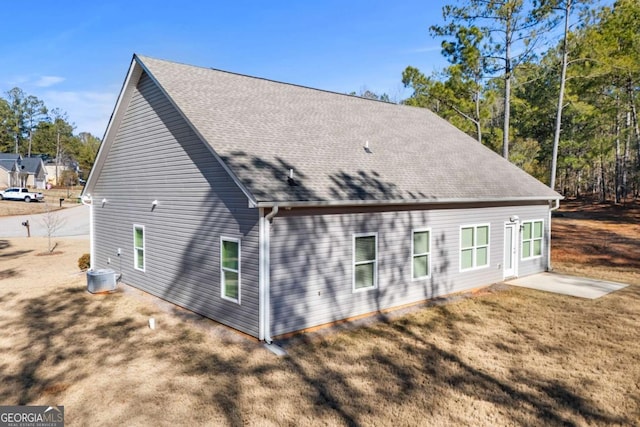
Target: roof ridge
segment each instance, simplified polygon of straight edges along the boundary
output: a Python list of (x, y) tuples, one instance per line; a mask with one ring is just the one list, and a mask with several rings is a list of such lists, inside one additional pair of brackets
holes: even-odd
[(221, 69), (213, 67), (208, 67), (189, 64), (177, 61), (168, 60), (144, 55), (134, 54), (134, 56), (140, 59), (144, 64), (144, 58), (187, 67), (219, 72), (231, 75), (278, 84), (280, 85), (296, 87), (315, 91), (357, 99), (391, 105), (413, 108), (420, 108), (409, 105), (400, 103), (389, 102), (381, 100), (363, 97), (335, 91), (294, 83), (288, 82), (262, 77), (236, 72)]

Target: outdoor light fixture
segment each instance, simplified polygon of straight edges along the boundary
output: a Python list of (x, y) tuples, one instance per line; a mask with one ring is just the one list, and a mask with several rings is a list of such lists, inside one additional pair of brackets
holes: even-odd
[(519, 220), (519, 217), (514, 215), (515, 216), (511, 216), (510, 218), (510, 222), (515, 222)]
[(154, 200), (152, 201), (152, 205), (151, 209), (152, 211), (156, 208), (158, 204), (158, 200)]
[(102, 200), (102, 207), (104, 207), (104, 206), (107, 202), (107, 200), (108, 199), (104, 198)]

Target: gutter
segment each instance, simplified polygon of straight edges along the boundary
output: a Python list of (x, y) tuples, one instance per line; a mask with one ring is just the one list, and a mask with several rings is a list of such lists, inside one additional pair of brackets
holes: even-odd
[(421, 199), (405, 200), (407, 199), (377, 201), (379, 200), (349, 200), (345, 201), (331, 200), (307, 201), (260, 201), (255, 204), (256, 207), (262, 208), (293, 207), (328, 207), (365, 206), (376, 205), (380, 206), (397, 205), (441, 204), (483, 203), (508, 202), (535, 201), (554, 200), (558, 203), (563, 197), (559, 195), (555, 197), (528, 196), (518, 197), (512, 197), (502, 198), (498, 197), (481, 199), (477, 198), (443, 198)]
[(271, 211), (265, 215), (263, 206), (260, 209), (260, 221), (259, 225), (260, 235), (260, 249), (259, 253), (260, 263), (259, 289), (260, 301), (260, 324), (259, 339), (264, 341), (268, 344), (272, 343), (270, 323), (270, 230), (272, 221), (279, 211), (279, 205), (275, 203)]
[(90, 216), (89, 220), (90, 232), (90, 269), (91, 271), (95, 270), (95, 254), (94, 223), (93, 199), (90, 195), (81, 195), (81, 201), (83, 205), (88, 205), (90, 208)]

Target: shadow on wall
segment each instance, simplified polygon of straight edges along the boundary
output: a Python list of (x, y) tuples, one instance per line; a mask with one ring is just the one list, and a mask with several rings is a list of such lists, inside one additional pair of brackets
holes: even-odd
[[(213, 156), (204, 155), (206, 151), (194, 133), (175, 126), (175, 111), (149, 98), (149, 103), (172, 136), (183, 148), (193, 165), (193, 172), (209, 183), (206, 191), (185, 188), (185, 192), (194, 191), (193, 201), (197, 199), (199, 212), (183, 220), (189, 222), (183, 246), (175, 263), (177, 271), (172, 277), (147, 277), (158, 282), (162, 297), (199, 313), (255, 335), (258, 326), (259, 216), (257, 209), (248, 207), (247, 199)], [(391, 306), (409, 302), (405, 297), (417, 287), (410, 282), (411, 261), (407, 255), (400, 262), (387, 258), (379, 260), (379, 288), (368, 292), (352, 293), (352, 233), (382, 230), (382, 224), (389, 233), (406, 232), (408, 237), (402, 243), (402, 253), (409, 254), (412, 216), (397, 212), (370, 214), (363, 211), (356, 215), (334, 216), (312, 215), (299, 222), (301, 229), (294, 233), (287, 233), (287, 259), (280, 263), (298, 274), (274, 282), (271, 296), (274, 317), (298, 329), (309, 326), (320, 305), (330, 312), (320, 323), (337, 320)], [(268, 200), (275, 194), (282, 195), (283, 200), (323, 201), (322, 196), (305, 182), (310, 178), (304, 172), (304, 165), (296, 165), (277, 157), (272, 161), (237, 151), (222, 160), (234, 170), (261, 171), (245, 180), (244, 185), (251, 189), (258, 200)], [(327, 177), (330, 183), (329, 193), (332, 200), (393, 200), (427, 198), (424, 194), (402, 194), (395, 183), (386, 181), (374, 171), (361, 170), (353, 174), (342, 171)], [(226, 301), (220, 295), (220, 237), (224, 236), (241, 238), (241, 305)], [(451, 285), (432, 275), (431, 280), (422, 284), (422, 294), (417, 300), (428, 298)], [(314, 236), (322, 238), (333, 234), (341, 245), (310, 246)], [(431, 267), (445, 278), (449, 261)], [(395, 244), (381, 231), (378, 246), (383, 247)], [(443, 238), (434, 242), (434, 249), (445, 253)], [(274, 219), (273, 232), (278, 234), (280, 218)], [(296, 172), (292, 181), (288, 174), (290, 168)], [(254, 180), (269, 180), (267, 186)], [(272, 277), (278, 277), (278, 272), (272, 270)], [(270, 194), (261, 193), (266, 186)]]
[[(371, 212), (365, 208), (346, 214), (338, 209), (308, 210), (302, 215), (292, 217), (284, 210), (272, 222), (271, 305), (275, 335), (342, 319), (440, 295), (452, 289), (453, 284), (448, 280), (449, 260), (444, 233), (438, 238), (432, 238), (432, 259), (440, 257), (432, 269), (435, 274), (421, 282), (411, 282), (411, 229), (416, 226), (423, 227), (428, 225), (428, 213), (414, 212), (408, 213), (398, 209), (388, 212)], [(332, 184), (330, 192), (336, 199), (361, 200), (396, 200), (402, 197), (395, 184), (383, 181), (375, 172), (360, 171), (354, 175), (342, 172), (329, 177)], [(305, 185), (306, 176), (299, 172), (294, 186), (287, 183), (287, 169), (300, 169), (280, 159), (273, 163), (241, 153), (224, 159), (234, 169), (251, 169), (258, 167), (277, 184), (271, 184), (277, 192), (287, 194), (288, 199), (321, 200), (312, 189)], [(353, 233), (378, 232), (379, 254), (377, 289), (365, 292), (352, 293), (352, 255)], [(380, 257), (381, 249), (393, 246), (397, 255)], [(407, 236), (400, 242), (394, 240), (398, 234)], [(288, 216), (286, 223), (282, 216)]]

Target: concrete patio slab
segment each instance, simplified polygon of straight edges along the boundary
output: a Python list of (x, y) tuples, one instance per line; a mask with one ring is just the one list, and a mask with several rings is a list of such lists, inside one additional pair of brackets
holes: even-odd
[(570, 276), (554, 273), (546, 272), (507, 281), (505, 282), (509, 285), (524, 287), (549, 292), (590, 299), (595, 299), (614, 291), (619, 290), (629, 285), (624, 284), (580, 277)]

